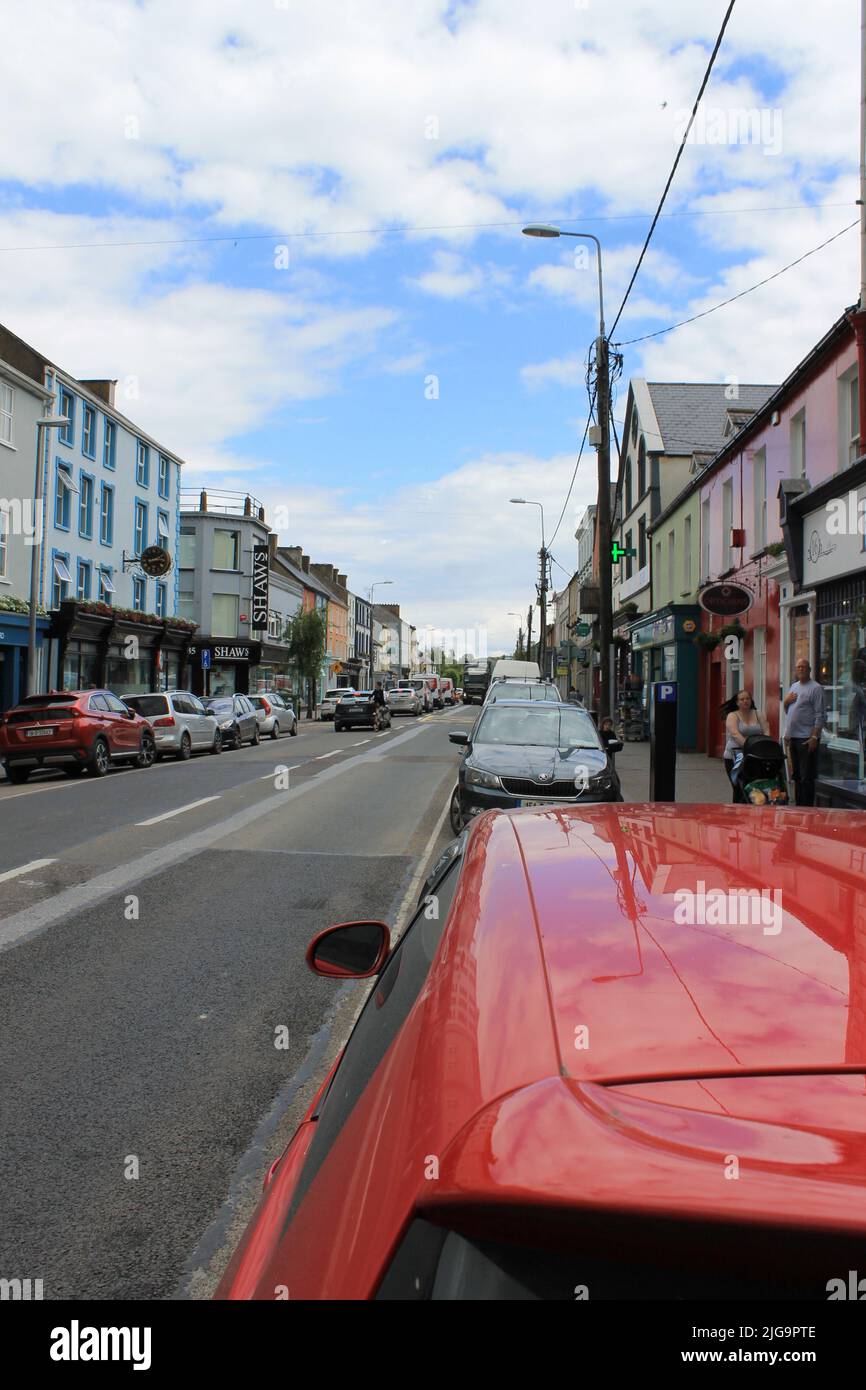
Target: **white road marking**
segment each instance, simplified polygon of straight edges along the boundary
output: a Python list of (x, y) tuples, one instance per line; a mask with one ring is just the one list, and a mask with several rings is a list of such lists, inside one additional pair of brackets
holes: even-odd
[(0, 882), (6, 881), (29, 873), (45, 867), (55, 862), (55, 858), (43, 858), (31, 862), (17, 868), (0, 873)]
[(302, 765), (298, 763), (297, 765), (281, 766), (264, 775), (260, 780), (271, 780), (276, 776), (281, 774), (282, 772), (294, 770)]
[(345, 751), (345, 749), (339, 749), (332, 750), (332, 752), (320, 755), (311, 760), (321, 760), (326, 759), (341, 753)]
[(380, 732), (373, 736), (378, 737), (383, 737), (388, 735), (392, 731), (388, 730)]
[(153, 825), (191, 810), (213, 801), (217, 799), (221, 799), (219, 795), (214, 795), (200, 799), (194, 802), (151, 818), (142, 822), (135, 823), (137, 827), (145, 827)]
[(348, 746), (353, 747), (361, 746), (370, 742), (370, 739), (366, 739), (364, 740), (358, 741)]

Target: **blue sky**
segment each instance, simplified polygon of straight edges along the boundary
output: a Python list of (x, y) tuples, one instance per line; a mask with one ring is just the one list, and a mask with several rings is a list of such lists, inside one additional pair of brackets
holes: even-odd
[[(602, 237), (610, 324), (676, 150), (676, 127), (692, 104), (725, 4), (618, 4), (484, 0), (463, 7), (440, 0), (251, 4), (190, 0), (182, 22), (167, 1), (28, 5), (11, 0), (0, 67), (0, 104), (16, 138), (0, 146), (0, 286), (5, 324), (79, 376), (117, 376), (129, 394), (122, 408), (187, 460), (186, 484), (246, 488), (291, 518), (281, 538), (346, 571), (356, 591), (386, 576), (407, 617), (420, 626), (485, 628), (492, 648), (513, 638), (512, 610), (524, 611), (532, 596), (538, 531), (535, 509), (509, 507), (510, 495), (538, 497), (551, 527), (562, 507), (586, 416), (584, 362), (597, 325), (595, 264), (577, 241), (522, 238), (521, 220), (555, 220)], [(703, 140), (687, 146), (667, 207), (651, 250), (615, 339), (652, 332), (740, 291), (831, 235), (856, 217), (858, 19), (842, 0), (814, 8), (739, 0), (703, 107)], [(858, 291), (855, 231), (776, 283), (692, 327), (626, 350), (622, 402), (630, 374), (665, 380), (780, 381)], [(586, 454), (554, 550), (567, 569), (574, 561), (574, 523), (595, 492), (595, 455)], [(737, 112), (762, 111), (764, 124), (744, 140)], [(66, 105), (70, 68), (84, 77)]]

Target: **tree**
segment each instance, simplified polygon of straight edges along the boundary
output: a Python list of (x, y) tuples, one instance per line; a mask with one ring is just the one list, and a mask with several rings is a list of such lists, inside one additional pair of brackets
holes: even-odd
[(306, 683), (307, 691), (307, 717), (313, 718), (313, 692), (320, 673), (326, 649), (326, 626), (322, 615), (316, 608), (298, 612), (287, 625), (288, 657)]

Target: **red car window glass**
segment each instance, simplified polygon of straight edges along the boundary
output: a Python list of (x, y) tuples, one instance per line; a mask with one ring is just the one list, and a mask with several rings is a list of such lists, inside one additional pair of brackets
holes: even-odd
[(88, 708), (92, 711), (103, 712), (107, 712), (109, 708), (106, 698), (102, 695), (95, 695), (90, 697)]
[(346, 1121), (408, 1015), (422, 989), (441, 938), (458, 882), (460, 865), (459, 860), (446, 874), (436, 889), (437, 917), (428, 919), (429, 908), (425, 899), (376, 982), (350, 1037), (339, 1066), (321, 1103), (316, 1131), (287, 1219), (288, 1224)]

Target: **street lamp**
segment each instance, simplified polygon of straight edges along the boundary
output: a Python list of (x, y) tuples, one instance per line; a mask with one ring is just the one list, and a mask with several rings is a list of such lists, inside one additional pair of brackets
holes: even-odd
[(546, 548), (543, 503), (521, 498), (511, 498), (510, 503), (521, 505), (538, 505), (541, 512), (541, 521), (542, 543), (540, 554), (540, 572), (541, 578), (539, 600), (540, 598), (541, 620), (538, 647), (538, 663), (543, 675), (547, 675), (546, 666), (546, 660), (544, 655), (546, 638), (547, 553)]
[(36, 623), (39, 589), (39, 578), (41, 566), (43, 523), (42, 513), (43, 493), (43, 430), (69, 428), (70, 420), (66, 415), (41, 417), (37, 421), (37, 442), (34, 499), (34, 522), (39, 528), (38, 536), (34, 535), (31, 559), (31, 571), (28, 636), (27, 695), (36, 695)]
[(370, 596), (369, 601), (372, 607), (373, 601), (373, 593), (376, 587), (387, 585), (392, 585), (394, 581), (385, 580), (383, 581), (377, 581), (371, 584), (369, 592)]
[(599, 432), (598, 453), (598, 493), (596, 519), (599, 561), (599, 642), (601, 654), (599, 719), (611, 714), (614, 693), (612, 671), (614, 657), (613, 652), (611, 546), (610, 495), (610, 412), (608, 348), (604, 322), (601, 242), (594, 234), (564, 230), (554, 225), (538, 223), (523, 227), (523, 235), (544, 238), (567, 236), (594, 241), (596, 249), (598, 274), (599, 316), (596, 363), (596, 400)]

